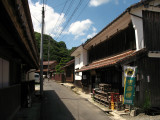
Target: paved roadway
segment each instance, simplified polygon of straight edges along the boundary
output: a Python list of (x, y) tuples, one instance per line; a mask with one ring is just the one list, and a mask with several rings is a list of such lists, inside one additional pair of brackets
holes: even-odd
[(44, 83), (44, 96), (41, 109), (41, 120), (110, 120), (110, 119), (105, 113), (95, 106), (85, 99), (81, 97), (69, 89), (53, 81), (49, 81), (45, 80)]

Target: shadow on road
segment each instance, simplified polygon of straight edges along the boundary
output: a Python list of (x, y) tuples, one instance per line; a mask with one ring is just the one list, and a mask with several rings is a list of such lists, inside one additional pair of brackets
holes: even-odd
[(44, 96), (41, 107), (41, 120), (75, 120), (75, 119), (71, 113), (64, 104), (58, 96), (54, 90), (47, 90), (49, 91), (44, 91)]

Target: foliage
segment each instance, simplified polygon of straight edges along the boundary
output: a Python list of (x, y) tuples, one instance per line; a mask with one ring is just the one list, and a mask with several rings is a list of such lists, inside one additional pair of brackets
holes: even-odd
[(56, 73), (64, 73), (64, 70), (61, 68), (71, 59), (67, 58), (61, 58), (60, 62), (59, 63), (56, 67)]
[[(55, 60), (59, 63), (56, 67), (56, 69), (57, 73), (61, 73), (64, 71), (61, 69), (65, 64), (66, 63), (72, 59), (74, 58), (70, 56), (71, 52), (76, 48), (74, 46), (73, 48), (69, 50), (70, 49), (67, 49), (65, 42), (62, 41), (58, 42), (54, 40), (51, 36), (45, 34), (44, 36), (43, 45), (43, 60), (46, 61), (48, 60), (48, 45), (50, 48), (50, 52), (49, 50), (50, 58), (49, 56), (50, 61)], [(40, 54), (40, 46), (41, 34), (37, 32), (35, 32), (35, 37), (36, 43)], [(50, 47), (49, 44), (49, 39), (50, 41)]]
[[(50, 53), (50, 57), (49, 59), (52, 60), (57, 60), (55, 61), (60, 62), (61, 58), (65, 58), (69, 59), (73, 58), (70, 56), (70, 50), (67, 49), (66, 46), (65, 42), (61, 41), (59, 42), (55, 41), (52, 37), (48, 35), (44, 35), (43, 46), (43, 60), (46, 61), (48, 60), (48, 47), (49, 41), (50, 39), (50, 50), (49, 55)], [(37, 32), (35, 32), (35, 37), (37, 45), (39, 51), (40, 53), (40, 46), (41, 34)]]
[(150, 92), (146, 90), (145, 93), (145, 100), (143, 106), (144, 111), (147, 111), (151, 106), (150, 96)]

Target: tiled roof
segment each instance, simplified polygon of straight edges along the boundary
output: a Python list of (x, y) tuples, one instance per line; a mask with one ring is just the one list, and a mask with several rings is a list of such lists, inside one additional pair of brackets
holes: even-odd
[(127, 60), (134, 56), (139, 55), (137, 54), (144, 52), (145, 50), (143, 49), (138, 51), (134, 50), (130, 50), (114, 56), (109, 57), (96, 61), (92, 62), (92, 63), (86, 66), (84, 66), (80, 69), (75, 72), (79, 72), (86, 71), (96, 69), (110, 66), (114, 65), (125, 60)]
[[(48, 65), (48, 61), (43, 61), (43, 65)], [(49, 65), (50, 65), (54, 63), (56, 63), (56, 61), (49, 61)]]
[(74, 59), (66, 63), (66, 65), (62, 68), (67, 67), (71, 65), (74, 64), (75, 60), (76, 59)]

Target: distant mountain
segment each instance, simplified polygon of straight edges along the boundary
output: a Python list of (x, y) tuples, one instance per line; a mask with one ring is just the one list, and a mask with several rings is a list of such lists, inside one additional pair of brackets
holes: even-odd
[[(50, 53), (50, 57), (49, 59), (52, 60), (57, 60), (55, 61), (60, 62), (62, 58), (64, 59), (65, 57), (66, 61), (67, 62), (72, 59), (74, 58), (70, 56), (70, 53), (76, 48), (74, 47), (70, 50), (67, 49), (65, 42), (62, 41), (58, 42), (54, 40), (51, 36), (45, 34), (44, 36), (43, 47), (43, 60), (46, 61), (48, 60), (48, 47), (49, 41), (50, 39), (50, 50), (49, 55)], [(40, 46), (41, 34), (37, 32), (35, 32), (35, 37), (38, 49), (40, 52)]]

